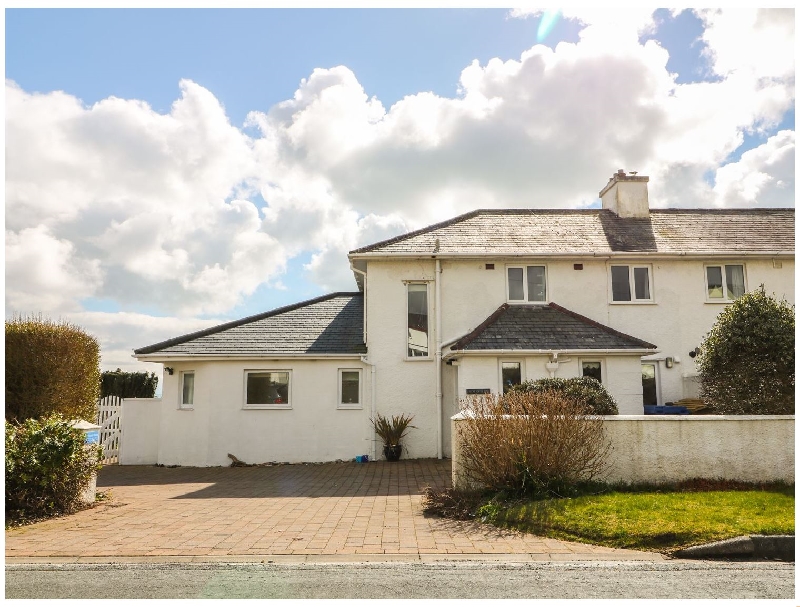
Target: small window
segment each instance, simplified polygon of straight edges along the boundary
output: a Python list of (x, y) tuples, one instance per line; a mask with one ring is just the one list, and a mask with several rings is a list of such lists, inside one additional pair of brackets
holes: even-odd
[(358, 369), (339, 369), (339, 408), (353, 408), (358, 409), (362, 408), (360, 388), (361, 384), (361, 371)]
[(408, 321), (407, 353), (408, 357), (429, 357), (428, 307), (428, 283), (409, 283), (407, 295)]
[(546, 285), (546, 271), (545, 266), (525, 266), (523, 267), (507, 267), (508, 297), (508, 302), (546, 302), (547, 298)]
[(602, 383), (602, 365), (600, 361), (582, 361), (581, 368), (582, 366), (582, 377), (590, 377)]
[(180, 373), (180, 382), (181, 386), (180, 388), (181, 396), (180, 407), (189, 409), (193, 408), (194, 400), (194, 383), (195, 375), (194, 371), (185, 371)]
[(612, 301), (617, 302), (626, 302), (634, 301), (647, 302), (652, 301), (652, 290), (650, 266), (611, 265), (611, 287)]
[(503, 394), (505, 394), (514, 386), (522, 383), (521, 364), (520, 362), (501, 362), (501, 371)]
[(729, 265), (710, 265), (706, 266), (706, 279), (707, 299), (713, 301), (729, 301), (738, 298), (746, 292), (744, 272), (744, 266), (739, 264), (731, 264)]
[(291, 408), (290, 391), (290, 371), (286, 370), (274, 371), (246, 371), (246, 391), (245, 408)]

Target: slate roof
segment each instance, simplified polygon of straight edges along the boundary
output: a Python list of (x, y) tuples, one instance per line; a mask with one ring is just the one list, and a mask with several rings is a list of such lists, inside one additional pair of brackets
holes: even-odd
[(506, 209), (502, 210), (477, 210), (416, 231), (354, 250), (349, 253), (441, 254), (512, 255), (581, 254), (628, 252), (705, 254), (710, 252), (739, 253), (794, 252), (794, 209), (651, 209), (648, 218), (622, 218), (610, 211), (601, 209), (579, 210)]
[(553, 303), (545, 305), (510, 305), (505, 303), (474, 330), (458, 340), (450, 346), (451, 351), (500, 350), (582, 350), (609, 349), (656, 350), (655, 345), (620, 332)]
[(175, 338), (135, 350), (135, 355), (163, 354), (176, 355), (216, 355), (319, 354), (362, 354), (367, 352), (363, 340), (363, 297), (361, 293), (346, 293), (338, 292), (327, 295)]

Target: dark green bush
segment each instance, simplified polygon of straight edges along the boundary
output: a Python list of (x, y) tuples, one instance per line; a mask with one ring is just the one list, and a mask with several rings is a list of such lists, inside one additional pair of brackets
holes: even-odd
[(83, 431), (72, 428), (67, 421), (56, 415), (39, 420), (29, 419), (17, 426), (6, 421), (5, 452), (5, 498), (6, 522), (18, 522), (73, 512), (81, 506), (81, 493), (87, 488), (92, 476), (99, 468), (100, 447), (96, 445), (84, 447), (85, 436)]
[(101, 373), (101, 398), (108, 396), (118, 396), (122, 398), (154, 398), (158, 382), (157, 375), (153, 372), (123, 372), (119, 368), (115, 371), (105, 371)]
[(703, 341), (697, 361), (700, 378), (700, 397), (719, 414), (795, 414), (795, 323), (794, 306), (766, 294), (762, 285), (760, 289), (749, 292), (738, 298), (719, 314), (714, 325)]
[(66, 322), (56, 322), (38, 317), (19, 317), (6, 321), (5, 379), (6, 420), (20, 422), (30, 418), (39, 418), (58, 413), (69, 419), (85, 419), (91, 421), (95, 419), (100, 388), (99, 347), (97, 340), (78, 327)]
[(533, 381), (527, 381), (511, 388), (518, 392), (539, 394), (554, 392), (558, 393), (580, 405), (588, 414), (599, 415), (615, 415), (619, 413), (615, 400), (603, 385), (594, 378), (586, 377), (575, 377), (573, 378), (546, 378)]

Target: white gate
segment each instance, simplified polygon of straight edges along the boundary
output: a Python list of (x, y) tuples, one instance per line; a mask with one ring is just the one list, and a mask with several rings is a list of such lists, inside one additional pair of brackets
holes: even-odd
[(116, 396), (107, 396), (99, 401), (98, 406), (98, 417), (97, 424), (101, 426), (100, 435), (99, 440), (103, 450), (103, 458), (101, 463), (105, 464), (118, 463), (121, 435), (121, 415), (123, 398)]

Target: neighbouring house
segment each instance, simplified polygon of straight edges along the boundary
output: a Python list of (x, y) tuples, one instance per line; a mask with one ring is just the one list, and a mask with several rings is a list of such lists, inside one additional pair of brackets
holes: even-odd
[(763, 284), (767, 291), (794, 302), (794, 209), (649, 209), (646, 177), (619, 171), (600, 192), (602, 210), (478, 210), (417, 231), (351, 251), (348, 255), (358, 291), (335, 293), (141, 348), (133, 353), (138, 360), (164, 363), (163, 399), (146, 414), (151, 446), (138, 463), (227, 465), (229, 452), (248, 463), (322, 461), (380, 455), (370, 420), (376, 414), (413, 414), (415, 427), (405, 441), (408, 457), (448, 457), (450, 449), (450, 417), (458, 412), (461, 397), (502, 389), (528, 379), (589, 375), (601, 381), (617, 400), (621, 414), (641, 414), (645, 404), (661, 404), (697, 395), (697, 375), (693, 357), (720, 310), (736, 297)]

